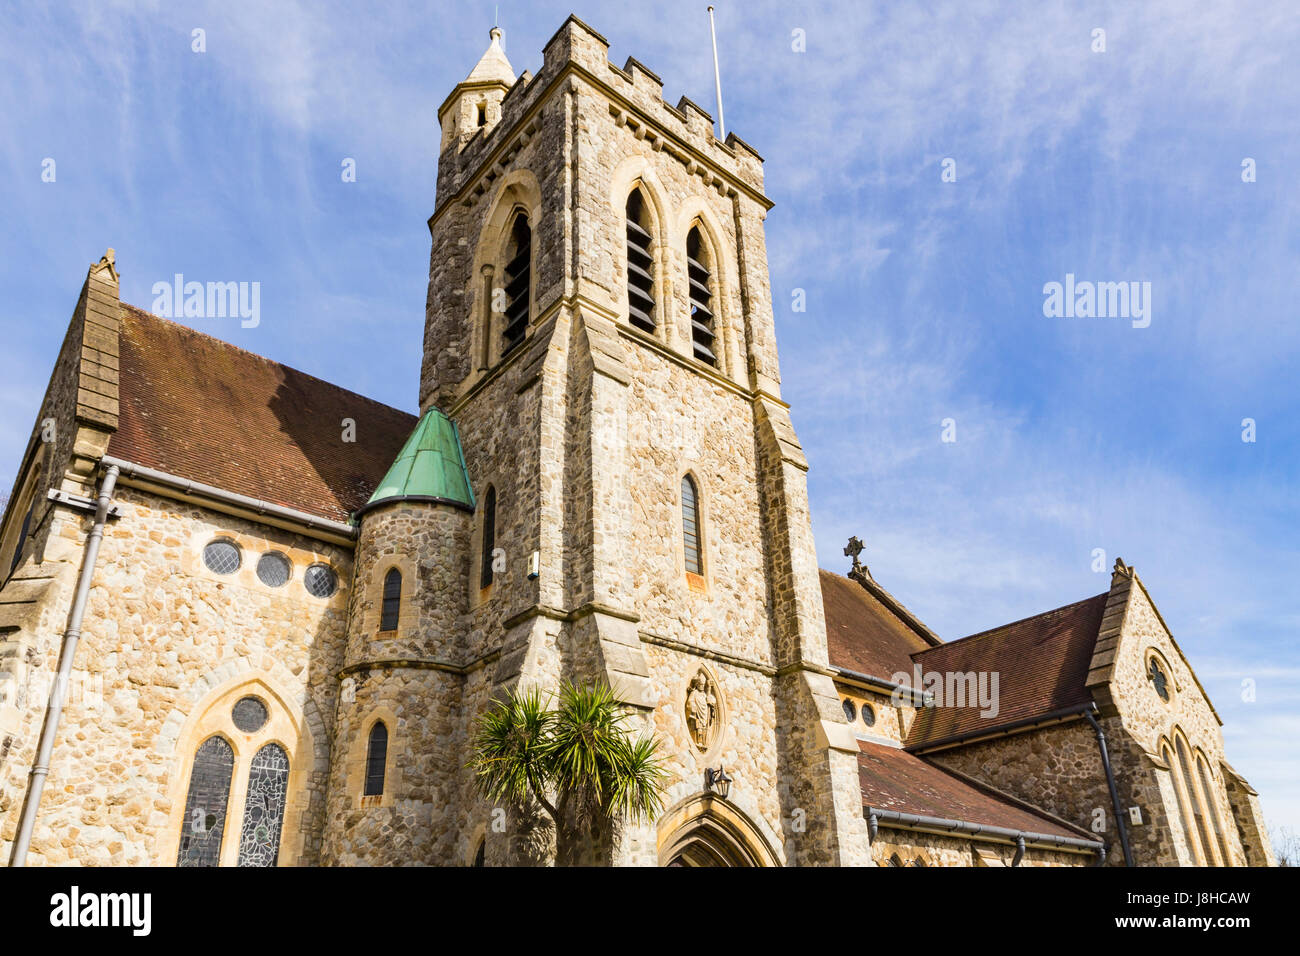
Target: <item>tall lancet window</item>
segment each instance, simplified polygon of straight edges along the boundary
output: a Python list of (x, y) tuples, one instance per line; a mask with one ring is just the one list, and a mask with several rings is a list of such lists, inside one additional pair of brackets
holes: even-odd
[(270, 867), (276, 865), (286, 800), (289, 765), (287, 754), (278, 744), (268, 743), (256, 753), (251, 763), (237, 865), (241, 867)]
[(383, 721), (377, 721), (372, 727), (369, 735), (365, 779), (363, 795), (368, 796), (382, 795), (384, 791), (386, 762), (388, 739), (388, 731)]
[(688, 287), (693, 353), (696, 358), (716, 367), (712, 277), (708, 251), (697, 225), (690, 230), (687, 241)]
[(629, 322), (649, 333), (656, 331), (655, 312), (652, 243), (649, 221), (643, 195), (639, 189), (634, 189), (627, 200), (626, 210)]
[(697, 488), (691, 476), (683, 476), (681, 491), (682, 495), (683, 533), (686, 573), (699, 576), (703, 575), (702, 533)]
[(526, 215), (520, 214), (515, 218), (511, 231), (506, 254), (507, 263), (504, 270), (505, 323), (502, 334), (502, 356), (508, 354), (523, 342), (528, 326), (530, 306), (531, 260), (531, 230)]
[(496, 496), (494, 487), (490, 486), (484, 498), (482, 525), (482, 547), (480, 571), (480, 587), (485, 588), (492, 584), (494, 577), (494, 571), (493, 566), (495, 546), (495, 522)]
[(220, 736), (211, 736), (196, 751), (192, 767), (176, 864), (181, 867), (214, 867), (219, 865), (231, 779), (234, 765), (234, 755), (230, 744)]
[(380, 631), (394, 631), (398, 628), (400, 613), (402, 582), (401, 572), (396, 568), (391, 568), (386, 574), (384, 579), (381, 612)]

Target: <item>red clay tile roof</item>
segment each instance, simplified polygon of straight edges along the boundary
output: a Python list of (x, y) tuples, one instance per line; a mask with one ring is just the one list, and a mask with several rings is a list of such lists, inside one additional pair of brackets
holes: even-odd
[(984, 717), (975, 701), (966, 706), (936, 706), (919, 709), (905, 744), (910, 751), (957, 737), (987, 733), (1018, 721), (1089, 703), (1092, 697), (1084, 684), (1109, 593), (1103, 594), (912, 655), (924, 673), (981, 673), (998, 675), (997, 715)]
[(856, 581), (820, 568), (819, 573), (825, 613), (829, 658), (832, 666), (855, 671), (888, 680), (897, 672), (912, 673), (912, 653), (931, 647), (927, 641)]
[(956, 820), (987, 826), (994, 826), (1047, 835), (1093, 839), (1086, 831), (1068, 826), (1049, 816), (1032, 811), (1000, 794), (962, 778), (922, 758), (893, 747), (859, 741), (859, 775), (864, 807)]
[[(362, 506), (397, 455), (416, 422), (415, 417), (124, 303), (121, 308), (120, 359), (120, 424), (108, 447), (111, 456), (329, 519), (346, 520), (348, 513)], [(342, 441), (343, 418), (355, 420), (355, 442)]]

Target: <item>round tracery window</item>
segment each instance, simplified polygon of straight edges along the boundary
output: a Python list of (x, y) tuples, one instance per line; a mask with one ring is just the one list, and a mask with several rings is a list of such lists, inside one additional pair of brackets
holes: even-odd
[(238, 730), (244, 733), (253, 733), (260, 729), (266, 724), (269, 714), (266, 706), (258, 697), (248, 696), (238, 700), (232, 709), (232, 720)]
[(854, 702), (846, 697), (842, 703), (843, 710), (846, 717), (849, 722), (853, 722), (856, 718), (856, 708)]
[(334, 571), (324, 564), (314, 564), (308, 568), (304, 575), (304, 585), (307, 591), (312, 595), (319, 598), (327, 598), (333, 595), (337, 589), (337, 577)]
[(206, 567), (215, 573), (222, 574), (234, 573), (240, 567), (241, 561), (240, 550), (235, 543), (227, 539), (217, 539), (206, 545), (203, 551), (203, 560)]
[(259, 558), (256, 570), (259, 580), (269, 587), (281, 587), (289, 580), (291, 569), (290, 563), (284, 555), (278, 552), (266, 552)]

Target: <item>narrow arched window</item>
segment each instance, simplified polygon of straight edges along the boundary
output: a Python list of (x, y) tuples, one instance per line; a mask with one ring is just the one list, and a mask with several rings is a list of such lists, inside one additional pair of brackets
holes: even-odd
[(1198, 752), (1195, 759), (1198, 773), (1202, 786), (1202, 791), (1216, 840), (1221, 854), (1223, 865), (1227, 866), (1231, 865), (1231, 860), (1219, 809), (1219, 805), (1208, 766), (1202, 755)]
[(530, 306), (531, 260), (531, 231), (527, 217), (521, 214), (515, 218), (508, 241), (504, 274), (505, 320), (503, 331), (502, 355), (507, 354), (523, 342), (528, 326)]
[(703, 576), (702, 533), (697, 488), (691, 476), (683, 476), (681, 489), (682, 497), (682, 512), (685, 559), (686, 573)]
[(230, 744), (221, 736), (213, 736), (204, 741), (196, 751), (191, 772), (177, 857), (177, 867), (214, 867), (219, 865), (234, 758)]
[(26, 511), (17, 539), (9, 572), (11, 576), (20, 563), (29, 533), (35, 507), (34, 499)]
[(475, 867), (485, 867), (485, 839), (479, 841), (472, 866)]
[(628, 198), (626, 206), (627, 256), (629, 323), (653, 334), (656, 326), (655, 313), (652, 243), (648, 213), (643, 195), (639, 189), (634, 189)]
[(714, 299), (709, 255), (698, 225), (690, 230), (687, 241), (688, 286), (693, 353), (696, 358), (716, 367), (715, 344)]
[(1168, 744), (1162, 744), (1161, 755), (1169, 770), (1174, 787), (1179, 819), (1191, 853), (1195, 862), (1200, 863), (1203, 858), (1194, 827), (1191, 808), (1188, 795), (1184, 789), (1181, 771), (1173, 751)]
[(494, 487), (489, 487), (484, 498), (484, 506), (482, 524), (482, 546), (480, 576), (480, 587), (485, 588), (492, 584), (494, 576), (493, 564), (495, 547), (495, 521), (496, 499)]
[(1175, 736), (1175, 748), (1190, 807), (1205, 860), (1208, 864), (1214, 851), (1210, 841), (1207, 826), (1198, 797), (1198, 788), (1193, 775), (1193, 769), (1190, 754), (1181, 736)]
[(368, 742), (365, 780), (363, 796), (381, 796), (384, 790), (388, 734), (386, 726), (382, 721), (378, 721), (371, 727)]
[(276, 865), (288, 787), (289, 765), (287, 754), (278, 744), (270, 743), (258, 750), (251, 763), (237, 865), (241, 867), (270, 867)]
[(400, 613), (402, 582), (401, 572), (396, 568), (391, 568), (385, 575), (383, 588), (380, 631), (394, 631), (398, 628)]

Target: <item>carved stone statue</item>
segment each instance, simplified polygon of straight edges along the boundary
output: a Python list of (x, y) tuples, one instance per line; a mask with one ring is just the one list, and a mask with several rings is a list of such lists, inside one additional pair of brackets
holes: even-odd
[(716, 692), (706, 672), (701, 669), (693, 679), (686, 701), (686, 709), (688, 729), (694, 742), (700, 750), (707, 750), (712, 742), (718, 723), (718, 704)]

